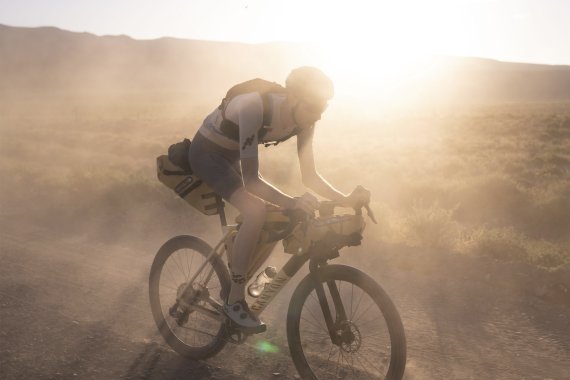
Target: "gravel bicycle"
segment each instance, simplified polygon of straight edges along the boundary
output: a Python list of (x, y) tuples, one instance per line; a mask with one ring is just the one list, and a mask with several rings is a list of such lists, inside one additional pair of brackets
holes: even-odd
[[(382, 287), (372, 278), (354, 267), (327, 263), (338, 257), (341, 248), (360, 244), (365, 223), (361, 208), (367, 209), (370, 217), (374, 220), (368, 205), (357, 206), (352, 214), (335, 214), (338, 203), (327, 201), (321, 203), (317, 217), (275, 207), (268, 209), (266, 222), (262, 231), (255, 257), (250, 264), (248, 278), (258, 271), (278, 241), (283, 241), (284, 250), (292, 256), (253, 301), (248, 302), (252, 311), (259, 316), (295, 274), (308, 262), (309, 272), (300, 282), (294, 291), (289, 304), (286, 323), (288, 345), (294, 365), (303, 379), (402, 379), (406, 362), (406, 342), (404, 330), (398, 311)], [(153, 317), (163, 338), (179, 354), (192, 359), (204, 359), (217, 354), (228, 342), (239, 344), (244, 342), (248, 336), (230, 321), (223, 312), (223, 305), (230, 289), (230, 278), (227, 264), (230, 260), (232, 244), (241, 222), (239, 215), (235, 224), (227, 224), (222, 199), (216, 196), (216, 205), (224, 235), (213, 248), (200, 238), (188, 235), (177, 236), (167, 241), (158, 251), (151, 267), (149, 282), (149, 295)]]

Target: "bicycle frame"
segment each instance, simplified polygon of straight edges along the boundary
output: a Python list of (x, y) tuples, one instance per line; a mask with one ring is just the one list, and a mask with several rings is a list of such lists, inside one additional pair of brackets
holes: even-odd
[[(334, 281), (327, 282), (336, 313), (334, 322), (331, 312), (319, 275), (319, 268), (326, 264), (327, 260), (339, 257), (338, 251), (332, 250), (322, 245), (300, 255), (293, 255), (284, 265), (270, 283), (266, 284), (260, 296), (256, 298), (250, 308), (255, 315), (259, 316), (290, 280), (303, 266), (309, 260), (310, 275), (313, 276), (316, 292), (332, 342), (338, 345), (340, 337), (335, 333), (335, 322), (347, 320), (346, 313), (337, 287)], [(183, 293), (189, 290), (196, 279), (214, 256), (222, 256), (225, 250), (227, 259), (229, 260), (229, 254), (225, 248), (220, 249), (224, 244), (228, 236), (237, 230), (237, 224), (227, 225), (223, 205), (220, 200), (218, 206), (223, 236), (209, 254), (204, 262), (186, 285)], [(204, 284), (208, 283), (214, 271), (213, 266), (205, 277)], [(222, 305), (209, 296), (209, 303), (221, 309)], [(219, 316), (210, 313), (205, 314), (219, 320)], [(194, 310), (204, 312), (199, 308), (195, 308), (191, 305)]]
[[(250, 307), (250, 308), (256, 315), (260, 315), (263, 311), (281, 290), (298, 271), (309, 259), (309, 253), (301, 255), (293, 255), (276, 275), (271, 282), (266, 285), (260, 295)], [(225, 225), (226, 232), (209, 254), (204, 262), (188, 282), (183, 292), (184, 293), (189, 290), (196, 279), (202, 272), (205, 268), (210, 260), (215, 256), (222, 256), (224, 252), (229, 260), (228, 253), (225, 249), (220, 249), (229, 235), (237, 229), (237, 225)], [(214, 271), (212, 266), (209, 270), (204, 280), (204, 284), (208, 283)], [(218, 302), (210, 298), (210, 303), (220, 306)]]

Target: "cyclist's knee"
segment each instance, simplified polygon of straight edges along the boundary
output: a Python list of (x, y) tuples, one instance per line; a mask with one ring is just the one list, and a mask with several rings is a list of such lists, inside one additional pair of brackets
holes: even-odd
[(263, 223), (266, 218), (266, 209), (265, 202), (259, 198), (242, 189), (239, 189), (233, 193), (229, 200), (231, 204), (235, 206), (240, 212), (245, 221), (248, 221), (256, 223)]
[(243, 210), (242, 214), (244, 218), (244, 221), (249, 221), (253, 222), (257, 224), (262, 224), (265, 222), (267, 213), (266, 209), (265, 202), (258, 198), (253, 197), (247, 208)]

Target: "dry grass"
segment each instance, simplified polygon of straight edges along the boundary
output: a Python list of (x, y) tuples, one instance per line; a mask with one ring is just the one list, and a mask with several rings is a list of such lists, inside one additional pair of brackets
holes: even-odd
[[(319, 168), (323, 175), (346, 193), (359, 183), (373, 190), (373, 203), (381, 222), (374, 235), (386, 240), (421, 247), (490, 256), (503, 260), (521, 260), (552, 269), (570, 264), (570, 117), (568, 104), (523, 104), (449, 109), (437, 108), (376, 113), (368, 112), (358, 120), (352, 115), (364, 115), (339, 104), (322, 121), (315, 144)], [(100, 238), (115, 239), (156, 233), (166, 235), (192, 230), (204, 233), (216, 226), (217, 221), (198, 214), (174, 197), (156, 181), (154, 159), (181, 136), (192, 136), (211, 106), (188, 107), (189, 101), (125, 101), (109, 103), (86, 100), (69, 102), (44, 100), (3, 102), (0, 124), (0, 173), (3, 179), (0, 190), (1, 216), (19, 223), (42, 223), (74, 233), (88, 234)], [(296, 161), (289, 158), (295, 151), (294, 143), (290, 142), (262, 150), (262, 172), (266, 178), (290, 193), (302, 192)]]

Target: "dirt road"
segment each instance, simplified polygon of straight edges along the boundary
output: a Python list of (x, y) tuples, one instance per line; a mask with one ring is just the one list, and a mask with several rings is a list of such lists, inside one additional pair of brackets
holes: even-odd
[[(243, 346), (228, 345), (217, 357), (201, 362), (193, 362), (182, 358), (165, 346), (153, 323), (147, 299), (147, 277), (154, 253), (167, 236), (144, 237), (133, 243), (104, 243), (88, 236), (74, 237), (54, 233), (52, 229), (28, 226), (3, 221), (0, 237), (0, 378), (6, 379), (298, 379), (288, 354), (283, 314), (278, 314), (288, 303), (287, 294), (281, 294), (264, 317), (270, 328), (261, 338), (279, 347), (278, 353), (262, 353), (256, 350), (256, 339), (251, 339)], [(369, 244), (358, 249), (370, 254), (364, 263), (363, 255), (345, 258), (378, 279), (394, 300), (401, 314), (408, 340), (408, 362), (405, 379), (570, 379), (570, 306), (563, 294), (551, 297), (550, 285), (541, 279), (540, 274), (524, 266), (445, 254), (429, 254), (413, 251), (386, 251), (382, 246)], [(300, 277), (288, 286), (288, 295)]]

